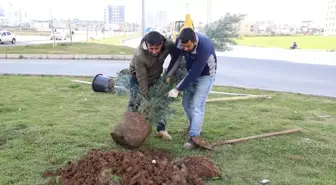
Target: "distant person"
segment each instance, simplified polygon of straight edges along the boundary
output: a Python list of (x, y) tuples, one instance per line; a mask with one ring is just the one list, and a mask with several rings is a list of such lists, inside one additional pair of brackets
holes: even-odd
[[(136, 112), (140, 104), (135, 104), (135, 99), (138, 95), (134, 93), (140, 92), (142, 96), (146, 98), (150, 98), (148, 94), (148, 89), (156, 83), (160, 79), (163, 72), (163, 65), (165, 60), (170, 53), (173, 57), (180, 52), (179, 51), (173, 42), (168, 39), (166, 39), (163, 35), (156, 31), (151, 31), (144, 36), (135, 52), (135, 53), (129, 67), (131, 75), (130, 80), (130, 94), (128, 106), (128, 111)], [(166, 130), (166, 120), (161, 120), (157, 125), (156, 135), (161, 138), (166, 140), (170, 140), (172, 139)]]
[(298, 49), (297, 43), (295, 42), (293, 42), (292, 47), (291, 45), (290, 49)]

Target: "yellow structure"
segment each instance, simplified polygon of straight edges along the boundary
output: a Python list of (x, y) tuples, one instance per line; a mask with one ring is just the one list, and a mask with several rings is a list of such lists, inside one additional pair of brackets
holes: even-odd
[(186, 14), (185, 16), (185, 20), (183, 21), (181, 20), (173, 22), (171, 26), (171, 34), (172, 32), (171, 38), (174, 42), (175, 41), (177, 37), (184, 28), (192, 28), (194, 31), (195, 27), (194, 29), (193, 19), (192, 21), (190, 14)]

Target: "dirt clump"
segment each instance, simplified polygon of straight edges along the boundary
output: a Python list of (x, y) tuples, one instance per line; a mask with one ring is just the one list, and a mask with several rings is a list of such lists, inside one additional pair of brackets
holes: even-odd
[(151, 134), (152, 130), (152, 126), (146, 121), (144, 116), (142, 114), (135, 112), (126, 112), (124, 115), (117, 123), (110, 135), (111, 135), (112, 139), (118, 144), (127, 148), (134, 149), (138, 147), (145, 142), (146, 138)]
[(70, 162), (63, 168), (58, 170), (55, 174), (64, 185), (158, 185), (162, 184), (169, 185), (203, 185), (205, 180), (214, 177), (220, 177), (220, 170), (207, 158), (201, 156), (189, 157), (175, 161), (170, 154), (162, 151), (152, 150), (144, 151), (122, 152), (106, 152), (98, 150), (92, 150), (75, 163)]
[(187, 157), (183, 162), (189, 170), (197, 175), (197, 176), (207, 178), (217, 177), (220, 176), (221, 172), (220, 169), (215, 166), (214, 165), (207, 157), (203, 156), (198, 156), (200, 157)]

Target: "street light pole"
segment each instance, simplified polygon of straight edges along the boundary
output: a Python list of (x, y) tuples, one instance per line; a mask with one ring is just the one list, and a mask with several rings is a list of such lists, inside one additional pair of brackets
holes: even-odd
[(56, 46), (55, 37), (54, 22), (53, 23), (54, 19), (52, 15), (51, 10), (50, 8), (49, 11), (51, 19), (51, 23), (53, 36), (53, 42), (54, 40), (53, 44), (53, 48)]
[(207, 23), (208, 25), (211, 21), (211, 17), (212, 13), (211, 14), (212, 9), (211, 11), (212, 7), (212, 1), (211, 0), (207, 0)]
[(190, 3), (186, 3), (187, 14), (190, 12), (188, 11), (189, 9), (188, 10), (189, 4)]
[(146, 35), (145, 34), (145, 0), (142, 0), (142, 36)]

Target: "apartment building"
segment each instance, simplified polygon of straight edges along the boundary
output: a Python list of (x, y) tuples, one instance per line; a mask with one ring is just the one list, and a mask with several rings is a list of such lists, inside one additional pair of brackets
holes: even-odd
[(104, 23), (107, 24), (120, 24), (125, 22), (125, 7), (123, 6), (117, 6), (109, 5), (105, 7), (104, 14)]
[(326, 24), (325, 35), (336, 35), (336, 0), (328, 0), (328, 6), (326, 18)]

